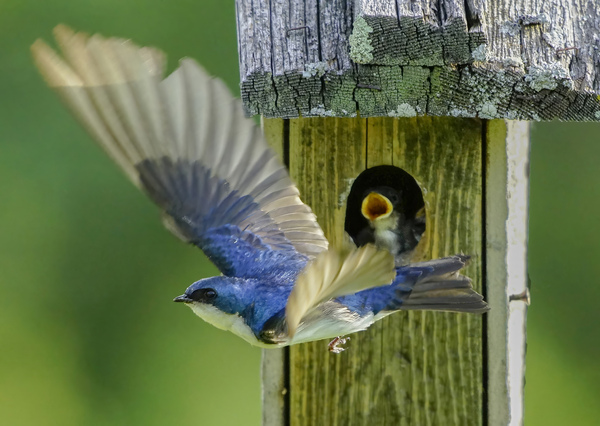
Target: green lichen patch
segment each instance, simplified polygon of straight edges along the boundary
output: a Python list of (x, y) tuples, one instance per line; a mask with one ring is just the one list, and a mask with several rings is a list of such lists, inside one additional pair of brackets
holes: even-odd
[(538, 92), (544, 89), (552, 90), (556, 89), (559, 83), (564, 84), (567, 88), (570, 83), (569, 75), (566, 69), (560, 65), (555, 63), (545, 67), (533, 66), (529, 67), (528, 72), (524, 77), (530, 88)]
[(373, 32), (373, 28), (369, 26), (364, 17), (360, 17), (355, 20), (352, 33), (349, 38), (350, 48), (350, 57), (354, 62), (364, 64), (371, 62), (373, 59), (373, 47), (369, 39), (369, 34)]
[(485, 119), (493, 119), (498, 117), (498, 113), (496, 105), (490, 102), (486, 102), (479, 106), (479, 117)]
[(398, 106), (396, 110), (389, 111), (387, 115), (390, 117), (413, 117), (417, 115), (417, 112), (415, 108), (411, 105), (407, 103), (403, 103), (399, 105)]
[(487, 48), (486, 44), (481, 44), (475, 49), (471, 52), (471, 55), (474, 61), (484, 62), (487, 61), (488, 57)]

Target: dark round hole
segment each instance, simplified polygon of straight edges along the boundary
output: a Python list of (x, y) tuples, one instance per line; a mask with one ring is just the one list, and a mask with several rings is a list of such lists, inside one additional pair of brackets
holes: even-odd
[[(423, 195), (421, 189), (414, 178), (407, 172), (395, 166), (384, 165), (370, 168), (364, 171), (355, 179), (347, 200), (345, 223), (345, 230), (357, 246), (373, 243), (380, 247), (389, 249), (398, 259), (411, 253), (420, 240), (425, 230), (425, 209)], [(391, 215), (381, 216), (382, 221), (377, 219), (378, 215), (370, 211), (363, 211), (363, 202), (367, 196), (374, 192), (386, 198), (393, 206), (393, 211)]]

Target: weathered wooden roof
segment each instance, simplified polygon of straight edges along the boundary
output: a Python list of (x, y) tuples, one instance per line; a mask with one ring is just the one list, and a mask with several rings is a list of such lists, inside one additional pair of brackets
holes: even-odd
[(237, 0), (238, 28), (242, 97), (248, 114), (261, 114), (267, 117), (336, 116), (388, 116), (434, 115), (531, 120), (600, 120), (600, 6), (596, 0), (438, 0), (311, 0)]

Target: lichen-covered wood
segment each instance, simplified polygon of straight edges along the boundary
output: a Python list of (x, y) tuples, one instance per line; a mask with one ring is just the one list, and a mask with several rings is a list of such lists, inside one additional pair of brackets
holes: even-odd
[(402, 0), (236, 0), (242, 96), (248, 114), (261, 114), (267, 117), (329, 116), (352, 117), (359, 111), (361, 116), (402, 116), (431, 115), (532, 120), (600, 120), (600, 8), (596, 0), (443, 0), (434, 2)]
[[(290, 425), (480, 425), (483, 421), (483, 317), (476, 315), (429, 312), (398, 312), (377, 323), (367, 331), (353, 335), (346, 352), (336, 355), (327, 351), (327, 342), (321, 341), (289, 348), (289, 384), (285, 395)], [(475, 287), (481, 292), (483, 281), (482, 147), (483, 123), (476, 119), (421, 117), (403, 119), (381, 118), (319, 118), (290, 120), (286, 137), (290, 173), (299, 186), (304, 201), (312, 207), (331, 244), (335, 246), (342, 243), (346, 197), (353, 179), (365, 168), (380, 164), (393, 164), (411, 173), (423, 188), (427, 211), (427, 228), (423, 251), (426, 257), (437, 257), (462, 252), (475, 256), (464, 272), (474, 280)], [(281, 120), (265, 120), (266, 130), (272, 124), (280, 135)]]

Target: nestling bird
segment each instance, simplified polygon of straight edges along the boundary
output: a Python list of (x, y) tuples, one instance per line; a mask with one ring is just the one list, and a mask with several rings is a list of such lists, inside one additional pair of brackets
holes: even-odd
[(46, 81), (61, 97), (77, 118), (138, 188), (144, 191), (162, 210), (164, 223), (176, 236), (200, 248), (219, 269), (223, 275), (196, 281), (174, 301), (186, 304), (200, 317), (217, 327), (231, 331), (256, 346), (275, 347), (338, 336), (366, 329), (376, 320), (398, 309), (433, 309), (483, 313), (488, 306), (471, 287), (469, 279), (457, 273), (465, 265), (466, 257), (457, 256), (396, 268), (392, 254), (371, 244), (347, 251), (328, 250), (328, 243), (311, 210), (299, 199), (299, 192), (252, 120), (245, 118), (240, 101), (233, 98), (221, 80), (209, 78), (202, 68), (190, 59), (184, 59), (173, 73), (163, 79), (164, 55), (156, 49), (139, 47), (129, 41), (74, 32), (59, 25), (54, 31), (64, 59), (39, 39), (32, 47), (35, 62)]
[(370, 168), (362, 172), (353, 183), (347, 202), (345, 225), (345, 230), (358, 247), (372, 242), (379, 248), (389, 250), (395, 257), (397, 267), (409, 263), (414, 249), (420, 240), (425, 230), (425, 210), (423, 197), (419, 186), (413, 177), (402, 169), (392, 166), (384, 165)]

